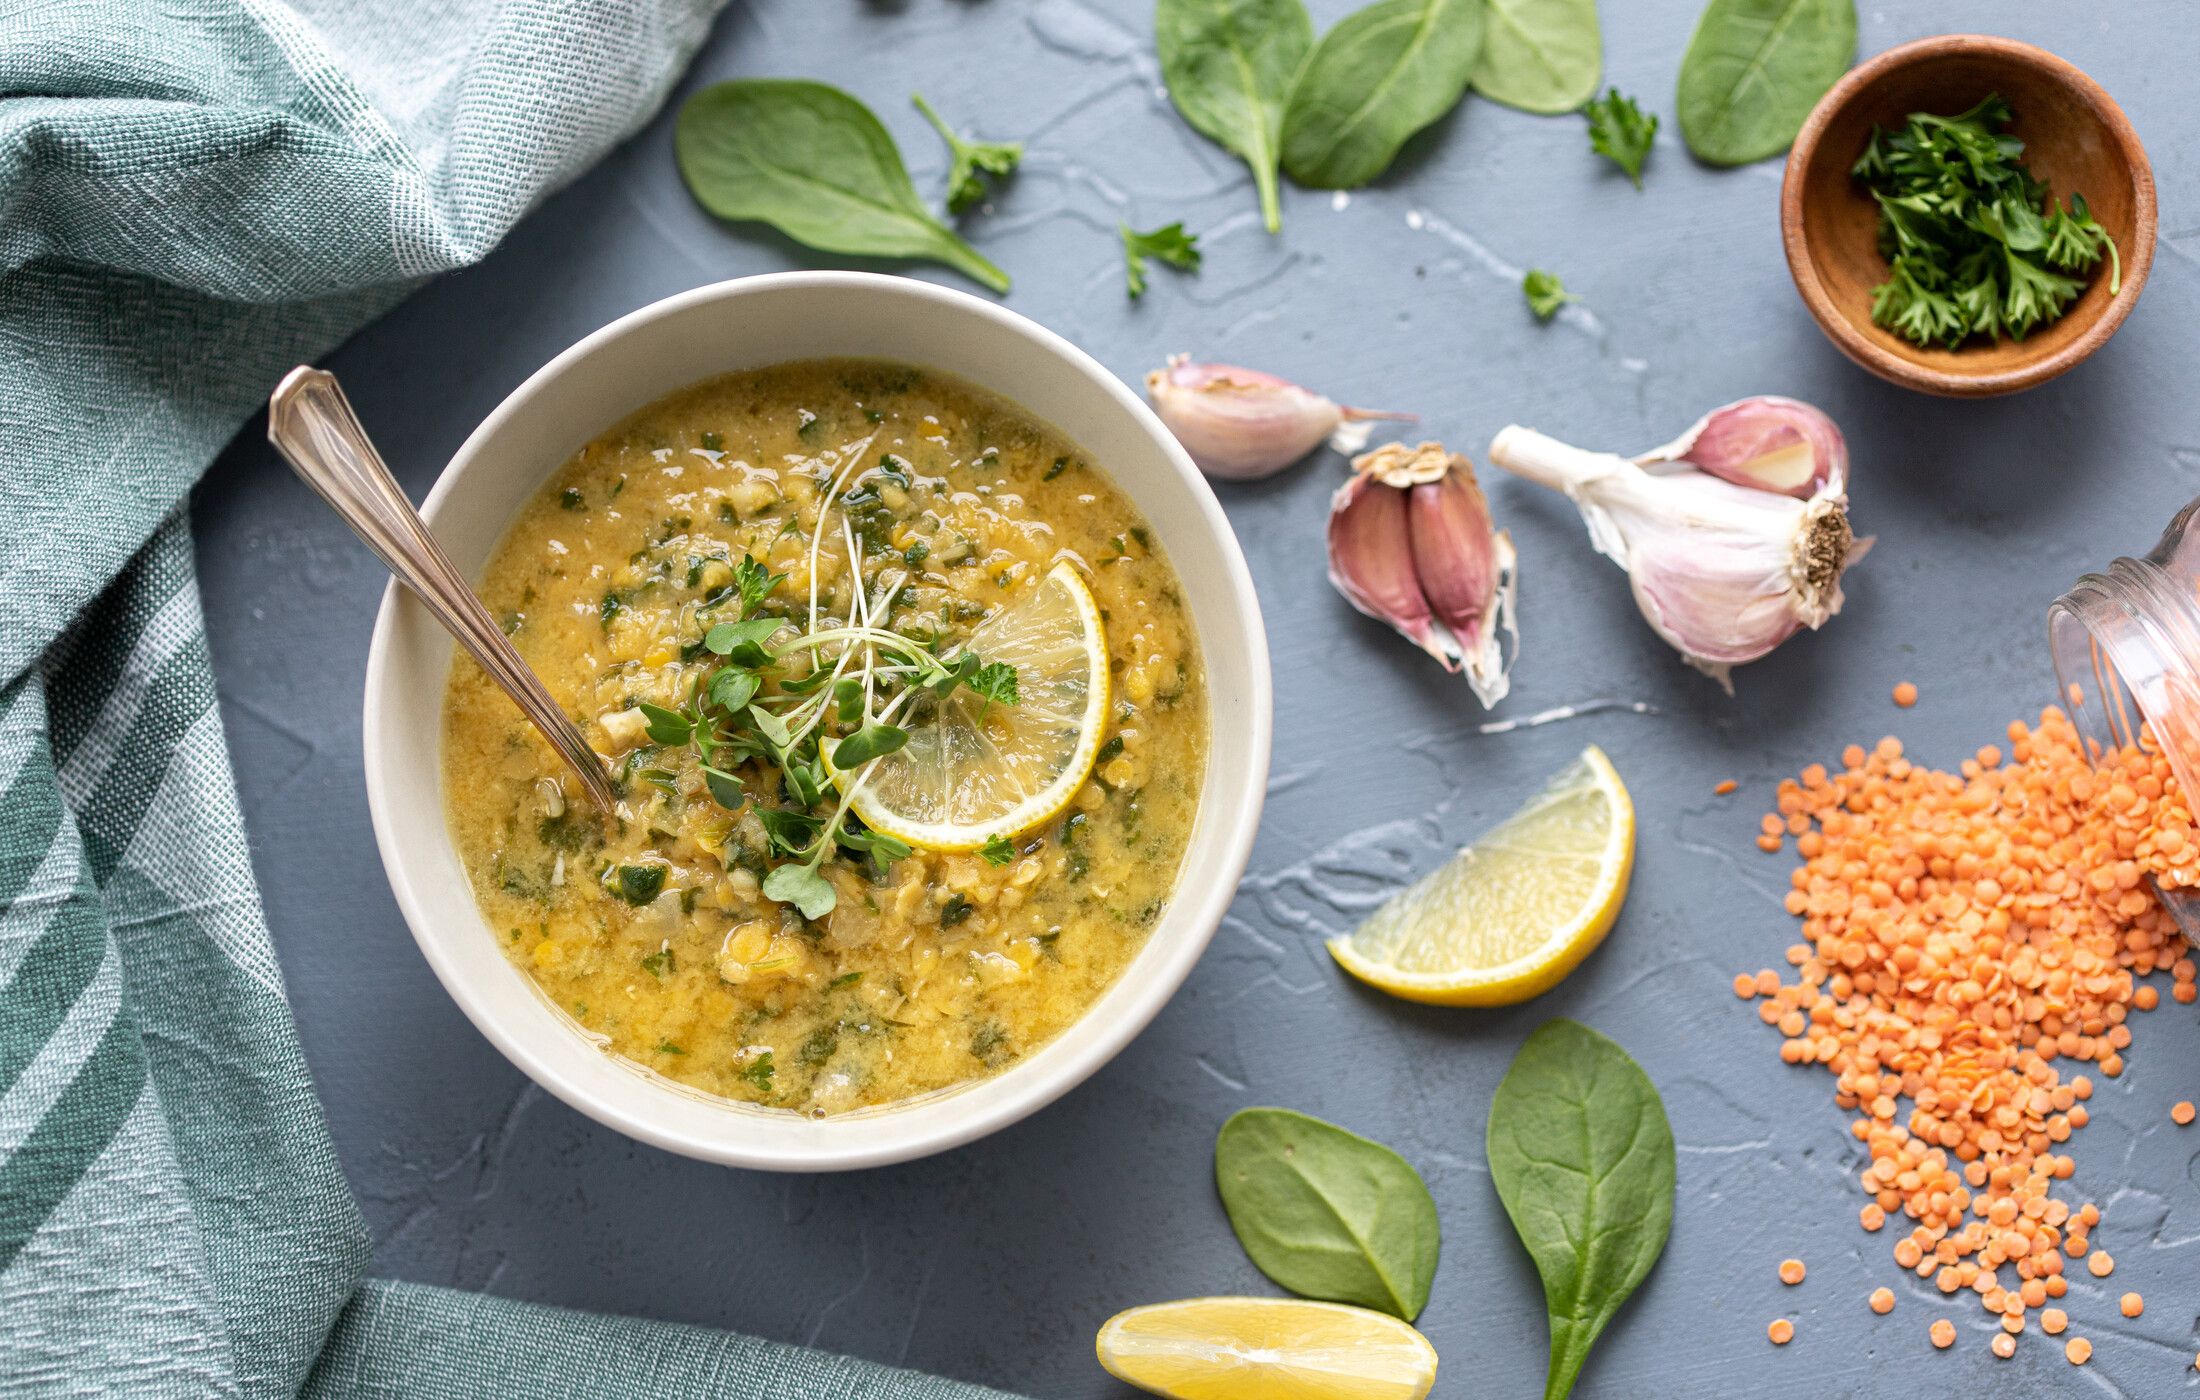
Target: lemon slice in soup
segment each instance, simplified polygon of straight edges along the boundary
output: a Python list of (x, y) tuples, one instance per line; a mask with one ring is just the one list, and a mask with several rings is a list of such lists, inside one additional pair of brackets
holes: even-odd
[(867, 825), (922, 849), (964, 852), (1035, 827), (1066, 808), (1088, 775), (1101, 745), (1110, 696), (1108, 657), (1099, 606), (1075, 569), (1066, 562), (1055, 565), (1031, 593), (990, 616), (975, 629), (966, 645), (987, 663), (1006, 663), (1016, 671), (1018, 700), (1013, 704), (991, 702), (966, 687), (912, 715), (905, 747), (875, 761), (850, 806)]

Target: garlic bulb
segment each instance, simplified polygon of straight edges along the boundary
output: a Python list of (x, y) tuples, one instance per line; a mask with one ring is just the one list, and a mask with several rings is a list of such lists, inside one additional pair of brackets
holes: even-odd
[(1596, 548), (1628, 571), (1637, 605), (1654, 630), (1690, 662), (1732, 692), (1730, 667), (1762, 657), (1800, 628), (1821, 626), (1842, 607), (1841, 574), (1867, 551), (1872, 541), (1854, 537), (1847, 518), (1845, 443), (1835, 425), (1816, 409), (1790, 400), (1759, 398), (1715, 410), (1676, 443), (1636, 459), (1580, 450), (1518, 425), (1505, 428), (1491, 444), (1491, 461), (1503, 469), (1566, 494), (1580, 510)]
[(1338, 452), (1352, 453), (1364, 446), (1372, 419), (1409, 420), (1413, 415), (1370, 411), (1340, 406), (1325, 397), (1267, 373), (1229, 365), (1192, 363), (1186, 354), (1172, 355), (1166, 367), (1147, 374), (1146, 387), (1157, 414), (1205, 473), (1223, 480), (1251, 480), (1271, 475), (1305, 456), (1326, 437)]
[(1393, 627), (1454, 673), (1464, 668), (1471, 688), (1486, 709), (1505, 696), (1509, 687), (1509, 661), (1497, 635), (1500, 627), (1518, 641), (1514, 609), (1516, 557), (1508, 535), (1495, 529), (1470, 463), (1430, 441), (1413, 448), (1393, 443), (1353, 460), (1354, 475), (1334, 494), (1328, 531), (1330, 581), (1356, 609)]

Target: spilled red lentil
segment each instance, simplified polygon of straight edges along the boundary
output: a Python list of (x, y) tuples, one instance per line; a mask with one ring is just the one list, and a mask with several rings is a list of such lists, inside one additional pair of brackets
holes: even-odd
[[(1839, 772), (1815, 764), (1777, 788), (1777, 813), (1765, 817), (1757, 843), (1770, 852), (1792, 837), (1801, 859), (1785, 903), (1802, 921), (1803, 941), (1788, 950), (1792, 984), (1768, 970), (1733, 983), (1783, 1035), (1782, 1059), (1825, 1068), (1869, 1158), (1858, 1179), (1870, 1200), (1860, 1222), (1907, 1220), (1892, 1249), (1895, 1262), (1949, 1294), (1972, 1290), (2009, 1336), (2023, 1329), (2027, 1312), (2065, 1294), (2064, 1258), (2085, 1258), (2100, 1210), (2053, 1196), (2075, 1169), (2063, 1146), (2085, 1122), (2094, 1082), (2084, 1073), (2066, 1076), (2057, 1061), (2090, 1062), (2101, 1075), (2120, 1075), (2132, 1037), (2126, 1017), (2159, 1001), (2138, 979), (2167, 969), (2180, 1004), (2195, 1000), (2195, 968), (2182, 935), (2147, 885), (2200, 886), (2200, 834), (2164, 758), (2150, 747), (2122, 750), (2093, 765), (2070, 719), (2051, 707), (2034, 727), (2011, 723), (2004, 748), (1987, 745), (1951, 773), (1911, 763), (1896, 738), (1845, 751)], [(1932, 1328), (1936, 1346), (1952, 1344), (1955, 1329), (1943, 1321)], [(2102, 1251), (2088, 1263), (2097, 1278), (2114, 1266)], [(2044, 1330), (2060, 1332), (2064, 1315), (2047, 1309)]]

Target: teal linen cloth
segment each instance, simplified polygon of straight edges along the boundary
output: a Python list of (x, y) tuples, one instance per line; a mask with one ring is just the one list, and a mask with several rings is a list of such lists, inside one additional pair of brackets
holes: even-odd
[(0, 8), (0, 1393), (12, 1395), (734, 1397), (738, 1400), (969, 1400), (994, 1392), (746, 1337), (364, 1279), (371, 1247), (314, 1097), (257, 897), (215, 700), (182, 498), (289, 365), (315, 358), (433, 274), (478, 260), (535, 201), (629, 134), (660, 105), (719, 0), (35, 0)]

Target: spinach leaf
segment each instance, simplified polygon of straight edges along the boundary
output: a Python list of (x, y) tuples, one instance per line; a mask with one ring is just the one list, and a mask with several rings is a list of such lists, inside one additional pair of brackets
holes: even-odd
[(1317, 43), (1291, 90), (1282, 124), (1281, 159), (1284, 170), (1301, 185), (1335, 189), (1359, 187), (1383, 173), (1408, 138), (1448, 113), (1464, 96), (1481, 47), (1485, 0), (1381, 0), (1341, 20)]
[(1283, 108), (1315, 34), (1302, 0), (1157, 0), (1155, 18), (1157, 47), (1163, 75), (1174, 105), (1194, 128), (1243, 159), (1253, 173), (1266, 228), (1272, 233), (1280, 229), (1277, 177)]
[(1676, 1177), (1674, 1142), (1660, 1096), (1640, 1067), (1614, 1042), (1577, 1022), (1555, 1018), (1528, 1036), (1492, 1099), (1487, 1128), (1487, 1157), (1496, 1191), (1543, 1280), (1551, 1333), (1545, 1400), (1564, 1400), (1598, 1335), (1650, 1270), (1665, 1245), (1671, 1225)]
[(1484, 35), (1473, 78), (1474, 90), (1493, 100), (1534, 113), (1553, 114), (1574, 110), (1594, 95), (1601, 75), (1601, 38), (1596, 0), (1487, 0)]
[(1684, 140), (1698, 157), (1716, 165), (1744, 165), (1785, 151), (1817, 101), (1849, 67), (1856, 48), (1857, 22), (1853, 0), (1711, 0), (1699, 21), (1680, 67), (1675, 111)]
[(1393, 1150), (1308, 1115), (1277, 1108), (1250, 1108), (1233, 1115), (1222, 1127), (1216, 1145), (1217, 1186), (1237, 1236), (1254, 1263), (1280, 1286), (1309, 1297), (1361, 1305), (1413, 1321), (1426, 1305), (1438, 1257), (1439, 1226), (1434, 1202), (1416, 1170)]
[(675, 152), (683, 177), (696, 200), (719, 219), (766, 221), (800, 243), (827, 252), (866, 256), (924, 258), (944, 263), (1000, 293), (1009, 290), (1009, 277), (933, 217), (914, 189), (891, 135), (861, 102), (834, 87), (806, 80), (740, 79), (704, 87), (684, 103), (676, 125)]

